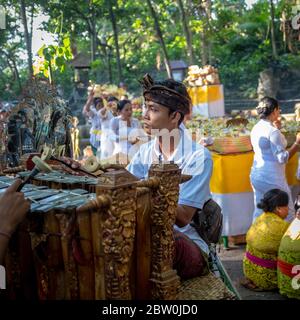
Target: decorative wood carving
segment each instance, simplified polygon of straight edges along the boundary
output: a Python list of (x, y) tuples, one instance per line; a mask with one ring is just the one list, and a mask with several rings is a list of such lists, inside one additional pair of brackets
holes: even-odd
[(69, 215), (65, 214), (57, 214), (60, 226), (61, 238), (62, 254), (64, 263), (65, 271), (65, 298), (68, 300), (75, 300), (80, 298), (79, 292), (78, 272), (75, 258), (73, 254), (72, 241), (74, 238), (77, 226), (76, 219), (76, 210), (74, 209)]
[(77, 213), (81, 213), (89, 211), (95, 211), (100, 210), (105, 208), (109, 208), (109, 207), (111, 204), (111, 198), (107, 196), (97, 196), (96, 199), (90, 201), (84, 205), (76, 209)]
[(152, 237), (152, 268), (151, 281), (153, 285), (152, 288), (152, 299), (162, 299), (167, 300), (172, 299), (176, 299), (177, 291), (181, 282), (175, 270), (173, 270), (174, 247), (173, 226), (175, 222), (179, 191), (179, 185), (181, 177), (181, 171), (176, 164), (161, 164), (153, 164), (149, 171), (149, 178), (156, 177), (160, 179), (160, 183), (158, 188), (153, 190), (152, 203), (151, 229)]
[(112, 200), (110, 209), (101, 216), (102, 235), (104, 259), (105, 299), (131, 299), (132, 296), (130, 291), (129, 278), (132, 255), (134, 248), (136, 217), (136, 188), (135, 184), (138, 179), (124, 169), (123, 170), (113, 171), (105, 173), (98, 179), (98, 184), (96, 188), (97, 195), (108, 195)]
[(137, 182), (137, 187), (141, 187), (140, 188), (144, 187), (152, 189), (158, 188), (160, 183), (160, 179), (156, 177), (152, 177), (146, 180), (142, 180)]
[(31, 249), (33, 254), (36, 277), (38, 294), (39, 300), (52, 300), (56, 299), (59, 300), (65, 298), (65, 279), (64, 262), (62, 254), (62, 247), (59, 221), (56, 216), (54, 209), (47, 212), (35, 213), (28, 216), (28, 230), (31, 240)]

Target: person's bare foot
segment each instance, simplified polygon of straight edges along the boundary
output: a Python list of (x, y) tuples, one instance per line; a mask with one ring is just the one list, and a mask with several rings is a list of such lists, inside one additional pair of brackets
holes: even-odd
[(260, 288), (253, 283), (250, 279), (244, 278), (240, 280), (240, 284), (244, 287), (250, 290), (259, 292), (261, 291), (265, 291), (261, 288)]

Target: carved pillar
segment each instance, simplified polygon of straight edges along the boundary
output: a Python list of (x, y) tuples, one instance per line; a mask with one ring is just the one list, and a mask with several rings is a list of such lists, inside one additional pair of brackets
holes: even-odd
[(179, 187), (181, 176), (181, 171), (176, 164), (153, 164), (149, 171), (149, 178), (153, 177), (157, 177), (161, 180), (158, 188), (153, 190), (152, 205), (153, 205), (151, 221), (152, 245), (152, 269), (151, 280), (153, 284), (152, 289), (152, 299), (163, 299), (167, 300), (172, 299), (176, 299), (177, 291), (180, 284), (180, 279), (173, 268), (174, 246), (173, 227), (176, 217), (176, 211), (178, 203)]
[(97, 195), (108, 195), (111, 199), (111, 208), (105, 212), (101, 218), (101, 229), (103, 247), (104, 261), (105, 299), (131, 299), (131, 295), (129, 281), (129, 277), (135, 237), (136, 215), (136, 184), (137, 178), (124, 169), (105, 173), (100, 176), (96, 190)]
[(135, 277), (136, 281), (136, 291), (135, 299), (142, 300), (151, 300), (151, 284), (149, 280), (151, 275), (151, 214), (152, 204), (151, 189), (147, 187), (141, 187), (137, 189), (137, 213), (136, 217), (137, 219), (135, 247), (136, 254), (135, 269), (136, 273)]

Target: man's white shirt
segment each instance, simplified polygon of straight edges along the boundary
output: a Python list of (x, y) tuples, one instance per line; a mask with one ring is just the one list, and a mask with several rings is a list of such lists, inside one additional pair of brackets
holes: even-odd
[[(148, 176), (148, 172), (152, 163), (158, 163), (160, 160), (165, 162), (172, 161), (178, 165), (182, 173), (193, 176), (190, 180), (180, 185), (179, 199), (178, 204), (192, 207), (202, 209), (204, 204), (211, 198), (211, 194), (209, 184), (212, 172), (213, 164), (210, 153), (205, 147), (193, 141), (188, 131), (184, 126), (180, 126), (179, 131), (179, 140), (176, 148), (170, 158), (165, 159), (159, 148), (158, 138), (156, 137), (148, 143), (142, 145), (126, 169), (139, 178), (145, 180)], [(185, 234), (199, 246), (201, 250), (208, 254), (209, 250), (207, 245), (192, 226), (189, 224), (180, 229), (176, 224), (173, 228)], [(166, 141), (169, 141), (168, 131), (165, 132), (167, 136)]]

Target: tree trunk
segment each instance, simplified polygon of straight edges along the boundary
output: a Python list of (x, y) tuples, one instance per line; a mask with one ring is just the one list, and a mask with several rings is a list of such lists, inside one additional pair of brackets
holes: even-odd
[(22, 88), (20, 77), (17, 65), (15, 60), (13, 56), (14, 55), (10, 55), (4, 51), (0, 51), (6, 56), (7, 60), (7, 62), (11, 70), (14, 75), (14, 80), (17, 80), (20, 91)]
[(211, 4), (210, 0), (205, 0), (201, 2), (197, 1), (196, 4), (191, 0), (188, 0), (188, 4), (192, 15), (196, 16), (199, 20), (203, 22), (204, 28), (202, 32), (200, 32), (201, 46), (201, 64), (204, 65), (208, 64), (210, 59), (209, 60), (211, 49), (211, 47), (209, 43), (208, 36), (208, 35), (210, 31), (209, 21), (211, 14)]
[(30, 20), (30, 31), (29, 35), (30, 43), (30, 47), (32, 50), (32, 46), (33, 32), (33, 28), (34, 12), (34, 3), (31, 4)]
[(293, 41), (293, 29), (288, 18), (286, 17), (288, 16), (286, 11), (285, 10), (282, 12), (281, 21), (281, 30), (283, 34), (283, 38), (284, 48), (285, 52), (289, 52), (288, 51), (294, 54), (297, 54), (297, 47), (294, 45), (295, 41)]
[(10, 81), (10, 86), (11, 84), (11, 83), (15, 82), (16, 78), (16, 74), (14, 68), (11, 63), (10, 59), (6, 59), (8, 60), (6, 61), (9, 68), (10, 69), (13, 76), (13, 80), (12, 78), (13, 81)]
[(118, 31), (115, 16), (113, 9), (113, 5), (112, 0), (108, 0), (109, 8), (109, 12), (112, 25), (113, 29), (114, 39), (116, 50), (116, 54), (118, 73), (118, 77), (119, 83), (122, 82), (122, 69), (120, 56), (120, 52), (118, 38)]
[(108, 67), (107, 65), (108, 69), (109, 83), (112, 83), (113, 79), (112, 81), (112, 74), (111, 59), (111, 55), (110, 50), (108, 50), (107, 59)]
[(270, 20), (271, 26), (271, 34), (272, 50), (274, 59), (277, 59), (278, 57), (276, 43), (275, 34), (275, 30), (274, 13), (274, 5), (273, 0), (270, 0), (270, 10), (271, 22)]
[(96, 31), (95, 14), (95, 9), (91, 0), (89, 5), (90, 7), (90, 12), (91, 16), (90, 21), (90, 34), (91, 52), (91, 62), (95, 61), (96, 55)]
[(51, 85), (54, 85), (54, 80), (53, 71), (51, 65), (51, 63), (49, 63), (49, 81)]
[(152, 17), (154, 21), (155, 31), (156, 29), (157, 36), (159, 39), (164, 55), (164, 60), (167, 73), (169, 78), (173, 78), (172, 72), (168, 55), (167, 51), (163, 38), (162, 33), (160, 28), (158, 19), (155, 12), (151, 2), (151, 0), (147, 0), (147, 3)]
[(200, 37), (202, 42), (201, 59), (202, 65), (207, 65), (209, 61), (209, 53), (207, 41), (205, 31), (204, 31), (200, 33)]
[(211, 64), (212, 64), (212, 43), (210, 40), (211, 30), (211, 26), (210, 22), (212, 18), (212, 1), (210, 0), (206, 0), (205, 7), (206, 18), (207, 32), (207, 36), (206, 41), (207, 39), (208, 55), (208, 63)]
[(275, 75), (274, 71), (271, 67), (260, 72), (259, 77), (258, 87), (257, 90), (258, 98), (260, 101), (263, 97), (268, 96), (276, 99), (279, 88), (279, 84), (280, 82), (279, 78)]
[[(18, 85), (21, 92), (22, 87), (20, 78), (18, 69), (16, 64), (15, 59), (11, 58), (12, 57), (7, 56), (7, 61), (12, 71), (13, 71), (15, 80), (17, 80)], [(12, 66), (9, 64), (12, 63)]]
[(21, 15), (24, 28), (24, 35), (26, 44), (28, 59), (28, 68), (29, 76), (31, 79), (33, 75), (33, 71), (32, 64), (33, 66), (32, 59), (32, 49), (29, 32), (28, 31), (27, 19), (26, 14), (26, 9), (25, 0), (20, 0), (21, 10)]
[(210, 29), (210, 24), (209, 22), (211, 18), (211, 0), (206, 0), (202, 2), (200, 12), (201, 10), (201, 15), (204, 22), (204, 28), (202, 34), (201, 32), (202, 46), (202, 63), (203, 65), (210, 64), (211, 62), (211, 44), (209, 39)]
[(95, 57), (95, 54), (97, 46), (97, 38), (96, 25), (94, 13), (94, 7), (92, 3), (92, 1), (90, 1), (89, 8), (89, 12), (92, 13), (88, 15), (82, 12), (76, 7), (75, 6), (71, 8), (80, 17), (86, 22), (89, 34), (90, 40), (91, 57), (91, 61), (94, 61)]
[(11, 59), (12, 64), (13, 62), (13, 66), (15, 73), (15, 74), (18, 84), (20, 91), (22, 90), (22, 86), (19, 73), (15, 60), (16, 59)]
[(111, 53), (112, 47), (107, 44), (107, 41), (105, 37), (102, 38), (102, 40), (97, 37), (97, 47), (100, 46), (101, 50), (102, 53), (104, 57), (104, 61), (106, 61), (107, 65), (108, 79), (109, 83), (112, 83), (112, 77), (111, 58)]
[(177, 0), (177, 2), (180, 12), (182, 21), (183, 29), (185, 35), (187, 48), (188, 60), (190, 65), (193, 65), (194, 63), (194, 56), (192, 44), (192, 37), (191, 30), (189, 29), (186, 15), (183, 4), (182, 0)]

